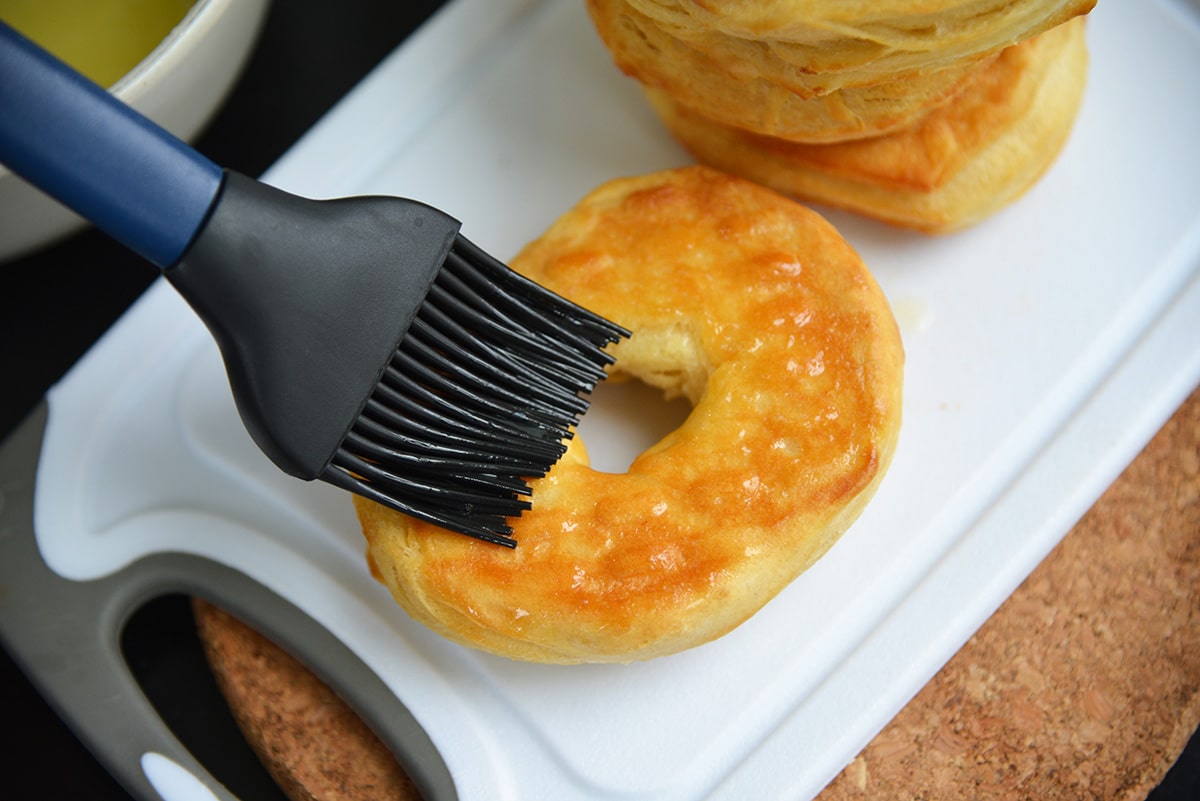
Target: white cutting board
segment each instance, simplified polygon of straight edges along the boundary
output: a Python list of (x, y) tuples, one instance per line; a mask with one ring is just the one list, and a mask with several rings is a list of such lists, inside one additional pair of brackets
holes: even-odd
[[(50, 421), (39, 470), (35, 527), (47, 564), (68, 579), (103, 576), (150, 552), (190, 551), (236, 567), (292, 601), (342, 638), (404, 701), (442, 752), (463, 799), (804, 799), (815, 795), (942, 665), (1059, 540), (1200, 380), (1200, 11), (1182, 0), (1101, 0), (1088, 26), (1093, 58), (1087, 94), (1074, 134), (1057, 164), (1021, 202), (964, 234), (935, 239), (835, 212), (827, 213), (872, 268), (895, 307), (907, 348), (904, 428), (895, 461), (873, 504), (831, 552), (745, 625), (717, 642), (676, 656), (628, 666), (551, 667), (510, 662), (457, 647), (411, 622), (366, 572), (361, 538), (348, 498), (328, 486), (298, 483), (278, 473), (252, 446), (236, 417), (215, 345), (167, 284), (157, 283), (50, 394)], [(387, 60), (265, 176), (270, 183), (313, 197), (383, 192), (420, 198), (462, 218), (466, 235), (505, 259), (600, 181), (689, 162), (656, 122), (633, 83), (619, 74), (591, 28), (581, 0), (456, 0)], [(621, 422), (600, 407), (586, 418), (584, 438), (618, 438)]]

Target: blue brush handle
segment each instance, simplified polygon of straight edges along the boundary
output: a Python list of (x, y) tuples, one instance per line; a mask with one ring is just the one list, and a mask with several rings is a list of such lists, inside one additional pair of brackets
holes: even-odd
[(163, 269), (177, 263), (206, 218), (221, 186), (223, 170), (191, 147), (129, 107), (0, 21), (0, 162), (125, 245)]

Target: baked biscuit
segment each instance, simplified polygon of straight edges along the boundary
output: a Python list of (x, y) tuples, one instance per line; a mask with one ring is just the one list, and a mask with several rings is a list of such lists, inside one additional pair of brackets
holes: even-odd
[(944, 68), (858, 86), (831, 89), (832, 77), (816, 88), (817, 78), (763, 52), (756, 63), (727, 62), (720, 49), (707, 50), (675, 38), (623, 0), (587, 0), (588, 8), (597, 32), (621, 70), (644, 85), (659, 90), (696, 113), (723, 124), (801, 142), (826, 143), (878, 135), (908, 125), (932, 109), (954, 97), (990, 58), (963, 59)]
[(758, 135), (708, 120), (657, 91), (646, 91), (669, 130), (703, 163), (757, 181), (794, 197), (837, 207), (934, 234), (963, 229), (1009, 204), (1026, 192), (1055, 160), (1069, 135), (1082, 100), (1088, 65), (1084, 18), (1078, 18), (1007, 50), (972, 78), (968, 87), (956, 99), (932, 111), (913, 126), (881, 137), (826, 145), (806, 145)]
[(903, 352), (898, 330), (884, 295), (852, 247), (821, 216), (766, 188), (704, 167), (696, 166), (609, 182), (592, 192), (512, 261), (514, 269), (633, 330), (632, 338), (615, 346), (616, 371), (691, 400), (694, 407), (684, 424), (638, 457), (623, 475), (591, 470), (579, 438), (546, 477), (533, 481), (532, 509), (514, 521), (516, 549), (489, 546), (417, 521), (362, 499), (355, 499), (374, 572), (412, 617), (457, 642), (516, 659), (553, 663), (624, 662), (662, 656), (711, 641), (741, 624), (824, 553), (859, 515), (889, 467), (900, 428)]
[(658, 23), (666, 32), (710, 54), (721, 52), (727, 61), (738, 61), (760, 71), (765, 59), (776, 59), (821, 80), (837, 79), (837, 87), (867, 84), (943, 67), (959, 61), (992, 54), (1091, 11), (1094, 0), (838, 0), (630, 0), (629, 4)]

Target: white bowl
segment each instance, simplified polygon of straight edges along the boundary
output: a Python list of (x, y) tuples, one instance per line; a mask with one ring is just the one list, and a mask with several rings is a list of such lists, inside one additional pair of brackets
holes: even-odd
[[(187, 142), (197, 135), (218, 109), (241, 72), (256, 43), (270, 0), (198, 0), (174, 30), (145, 58), (110, 89), (116, 97)], [(87, 222), (0, 166), (0, 262), (17, 258), (83, 228)]]

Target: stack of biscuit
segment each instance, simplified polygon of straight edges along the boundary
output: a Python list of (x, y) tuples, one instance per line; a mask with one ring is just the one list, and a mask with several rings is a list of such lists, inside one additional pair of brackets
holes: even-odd
[(592, 20), (619, 69), (639, 81), (668, 129), (698, 160), (789, 194), (931, 233), (953, 232), (979, 221), (1021, 196), (1056, 158), (1066, 140), (1081, 103), (1088, 64), (1083, 22), (1096, 0), (772, 0), (586, 0)]

